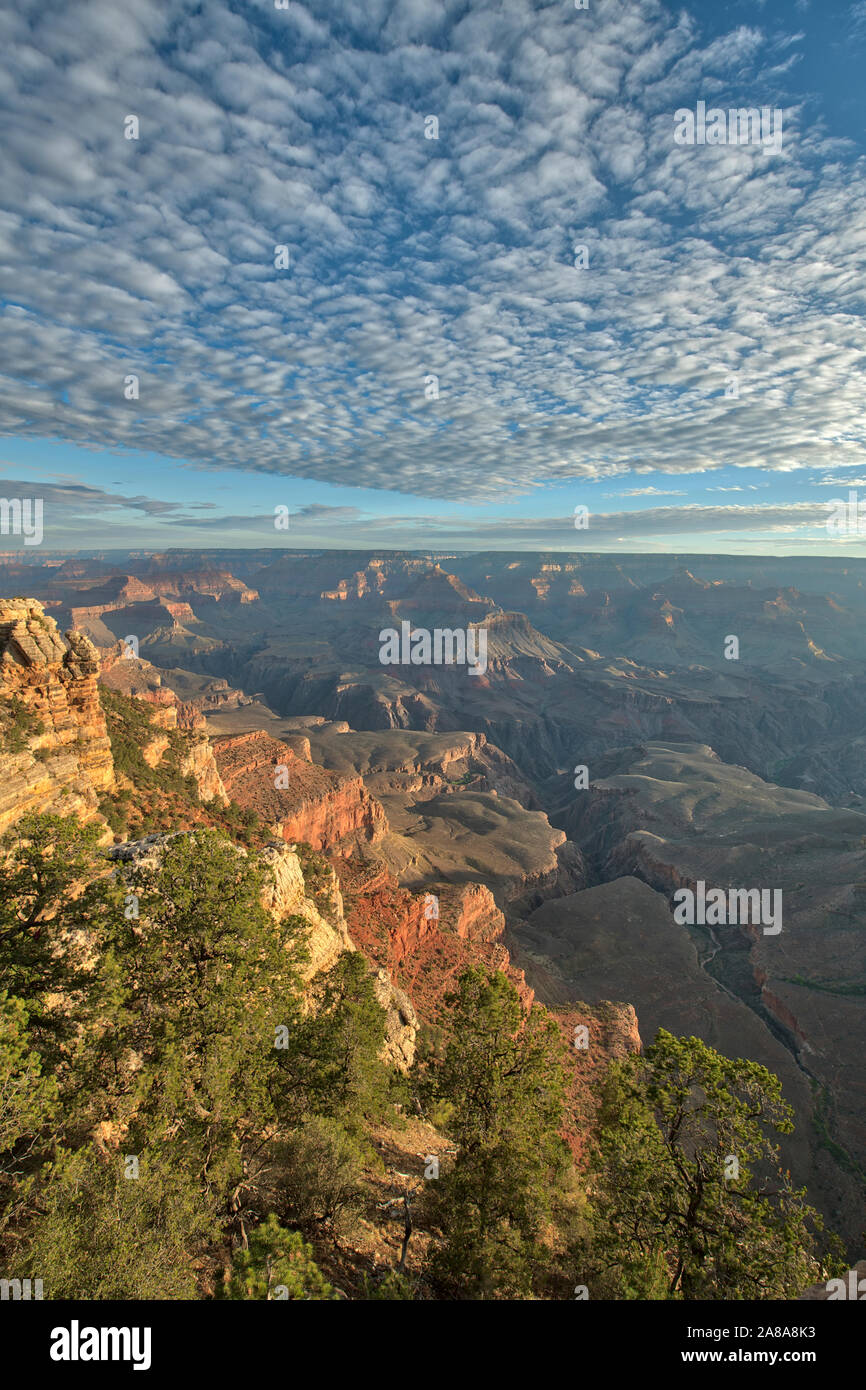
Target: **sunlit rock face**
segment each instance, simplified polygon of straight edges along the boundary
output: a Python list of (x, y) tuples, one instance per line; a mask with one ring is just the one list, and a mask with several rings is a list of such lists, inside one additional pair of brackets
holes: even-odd
[(97, 690), (99, 664), (95, 648), (85, 635), (72, 631), (61, 637), (54, 620), (46, 615), (42, 605), (34, 600), (20, 598), (0, 601), (0, 703), (5, 724), (0, 762), (0, 831), (5, 830), (28, 811), (73, 814), (85, 822), (97, 818), (99, 793), (113, 788), (114, 772), (108, 733)]

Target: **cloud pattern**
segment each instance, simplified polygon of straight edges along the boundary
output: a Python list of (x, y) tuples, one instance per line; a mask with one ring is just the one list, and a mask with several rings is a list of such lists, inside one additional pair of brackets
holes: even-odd
[[(866, 468), (863, 392), (866, 164), (855, 147), (817, 127), (785, 87), (800, 41), (793, 12), (789, 30), (740, 24), (705, 40), (694, 17), (655, 0), (593, 0), (586, 12), (560, 2), (423, 0), (288, 0), (286, 6), (139, 0), (133, 8), (92, 0), (55, 7), (26, 0), (0, 17), (0, 100), (5, 128), (0, 223), (3, 310), (0, 430), (99, 448), (147, 450), (208, 468), (236, 468), (466, 502), (510, 499), (542, 486), (636, 474), (695, 474), (732, 466), (778, 470)], [(784, 149), (771, 157), (755, 146), (675, 146), (673, 111), (701, 99), (720, 106), (775, 106), (784, 110)], [(670, 508), (640, 516), (664, 531), (675, 513), (701, 532), (720, 509)], [(808, 519), (794, 507), (783, 521), (751, 508), (770, 528)], [(318, 516), (306, 523), (348, 529), (353, 518)], [(139, 139), (123, 138), (128, 115), (139, 118)], [(275, 247), (287, 247), (288, 268), (275, 268)], [(123, 395), (129, 376), (138, 377), (138, 399)]]

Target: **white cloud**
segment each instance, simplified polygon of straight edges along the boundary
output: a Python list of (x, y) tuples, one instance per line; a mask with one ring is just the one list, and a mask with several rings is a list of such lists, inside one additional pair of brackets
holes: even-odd
[[(520, 0), (490, 8), (415, 0), (256, 12), (255, 21), (213, 0), (194, 12), (177, 0), (120, 11), (106, 0), (49, 10), (30, 0), (0, 18), (7, 68), (0, 76), (8, 132), (0, 240), (4, 268), (0, 426), (6, 433), (59, 436), (80, 444), (146, 449), (209, 467), (236, 467), (446, 498), (501, 499), (541, 484), (654, 470), (674, 476), (734, 465), (780, 471), (864, 465), (862, 266), (866, 240), (866, 168), (849, 147), (828, 140), (783, 99), (772, 57), (786, 37), (739, 25), (703, 46), (693, 20), (652, 0), (640, 5), (601, 0), (587, 13)], [(675, 148), (672, 111), (702, 96), (737, 105), (785, 104), (785, 148), (777, 158), (751, 148)], [(121, 122), (128, 112), (140, 116), (141, 139), (124, 141)], [(291, 270), (274, 270), (274, 245), (290, 246)], [(140, 376), (140, 400), (124, 400), (124, 377)], [(589, 246), (589, 269), (574, 269), (574, 245)], [(439, 140), (424, 139), (425, 116), (438, 117)], [(425, 399), (425, 377), (438, 376), (439, 400)], [(724, 396), (730, 375), (739, 381), (739, 400)]]

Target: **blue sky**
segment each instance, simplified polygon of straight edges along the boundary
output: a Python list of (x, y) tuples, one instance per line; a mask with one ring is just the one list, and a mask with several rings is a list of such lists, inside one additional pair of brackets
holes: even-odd
[[(401, 0), (242, 3), (90, 0), (54, 7), (26, 1), (0, 17), (0, 264), (0, 494), (45, 499), (45, 548), (287, 546), (633, 550), (866, 554), (866, 535), (827, 536), (828, 502), (859, 489), (866, 524), (866, 274), (866, 0), (697, 0), (677, 6), (649, 0), (465, 3)], [(781, 113), (781, 150), (750, 143), (677, 144), (674, 112), (707, 108), (768, 108)], [(588, 528), (574, 530), (575, 507), (589, 508)], [(275, 509), (288, 507), (289, 530), (275, 529)], [(138, 139), (123, 138), (134, 115)]]

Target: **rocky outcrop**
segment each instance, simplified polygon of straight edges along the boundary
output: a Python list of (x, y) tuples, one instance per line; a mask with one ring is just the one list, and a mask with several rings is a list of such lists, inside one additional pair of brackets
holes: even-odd
[[(108, 727), (99, 694), (101, 668), (97, 650), (87, 636), (72, 629), (62, 638), (54, 621), (34, 599), (0, 601), (0, 779), (0, 832), (30, 811), (74, 815), (83, 822), (100, 818), (99, 797), (117, 786)], [(152, 735), (141, 749), (146, 764), (158, 768), (169, 750), (172, 730), (177, 729), (179, 705), (173, 692), (161, 686), (159, 675), (145, 662), (118, 657), (119, 645), (104, 684), (151, 706)], [(194, 778), (201, 802), (227, 801), (207, 735), (196, 729), (188, 736), (179, 766), (180, 775)]]
[(114, 772), (109, 737), (97, 690), (98, 659), (94, 646), (82, 633), (70, 632), (61, 638), (54, 620), (46, 616), (41, 604), (32, 599), (0, 600), (0, 718), (2, 722), (2, 744), (0, 748), (0, 830), (5, 830), (28, 811), (74, 814), (84, 822), (97, 818), (99, 794), (114, 787)]
[(118, 643), (116, 647), (102, 652), (100, 658), (100, 684), (121, 694), (151, 704), (158, 710), (174, 710), (174, 718), (168, 717), (165, 727), (204, 728), (205, 720), (197, 710), (186, 711), (173, 689), (164, 682), (162, 673), (147, 660), (128, 656), (123, 643)]
[(359, 842), (375, 842), (387, 828), (385, 814), (379, 802), (369, 794), (361, 778), (342, 780), (322, 794), (313, 789), (303, 791), (300, 804), (291, 810), (283, 822), (282, 832), (287, 840), (308, 842), (314, 849), (342, 852), (353, 847)]
[(419, 1024), (413, 1005), (407, 994), (395, 986), (388, 971), (382, 967), (375, 972), (374, 988), (377, 1000), (385, 1011), (386, 1019), (385, 1031), (386, 1035), (385, 1058), (392, 1065), (406, 1072), (414, 1062), (416, 1038)]
[(186, 753), (181, 757), (180, 768), (182, 776), (192, 776), (197, 785), (200, 800), (206, 803), (217, 801), (226, 804), (229, 799), (219, 773), (211, 744), (206, 735), (197, 733), (192, 735)]
[(423, 1021), (434, 1022), (440, 1017), (445, 994), (453, 988), (461, 972), (469, 966), (481, 964), (492, 970), (502, 970), (511, 979), (527, 1008), (534, 997), (521, 969), (514, 966), (505, 941), (506, 923), (489, 889), (477, 884), (439, 885), (430, 893), (414, 893), (400, 887), (392, 874), (380, 863), (352, 859), (340, 864), (340, 879), (346, 899), (346, 921), (353, 939), (371, 960), (385, 968), (404, 985)]
[(198, 570), (146, 575), (143, 582), (152, 594), (162, 597), (170, 596), (197, 595), (246, 604), (258, 602), (259, 592), (226, 570)]
[(273, 842), (262, 849), (260, 858), (268, 870), (263, 898), (264, 905), (274, 918), (281, 921), (292, 915), (304, 916), (310, 926), (307, 941), (310, 958), (303, 970), (308, 979), (333, 965), (343, 951), (356, 949), (346, 929), (342, 901), (336, 877), (332, 875), (330, 898), (334, 910), (327, 917), (322, 914), (312, 897), (308, 895), (301, 862), (297, 854), (283, 842)]
[[(864, 1002), (861, 983), (866, 965), (866, 905), (860, 890), (866, 819), (860, 811), (833, 807), (813, 793), (768, 782), (742, 766), (725, 762), (706, 743), (657, 740), (600, 758), (589, 789), (571, 798), (573, 807), (561, 820), (580, 843), (602, 884), (535, 912), (520, 939), (523, 947), (551, 961), (584, 998), (615, 988), (634, 1003), (648, 1037), (660, 1026), (679, 1034), (699, 1036), (728, 1056), (749, 1056), (778, 1076), (800, 1123), (780, 1144), (785, 1161), (844, 1239), (855, 1240), (861, 1226), (862, 1194), (856, 1175), (866, 1143), (862, 1049)], [(772, 901), (773, 923), (727, 905), (723, 919), (681, 924), (669, 910), (679, 889), (696, 893), (699, 886), (750, 891), (756, 902)]]
[(253, 703), (252, 699), (233, 687), (224, 678), (204, 676), (178, 668), (163, 671), (142, 657), (130, 657), (123, 643), (119, 642), (116, 646), (100, 653), (100, 684), (129, 697), (142, 700), (159, 708), (172, 708), (175, 712), (175, 721), (169, 726), (187, 730), (204, 730), (206, 726), (205, 714), (234, 709)]
[[(310, 959), (304, 971), (308, 979), (333, 965), (341, 953), (358, 949), (347, 928), (340, 885), (333, 871), (328, 895), (332, 909), (327, 917), (322, 914), (315, 902), (308, 894), (300, 859), (285, 843), (275, 843), (265, 847), (260, 856), (270, 872), (263, 902), (278, 921), (292, 914), (303, 916), (309, 924), (307, 940)], [(384, 1056), (388, 1063), (404, 1070), (413, 1064), (418, 1020), (409, 997), (393, 983), (390, 972), (373, 961), (375, 994), (386, 1015), (386, 1036)]]
[(187, 620), (196, 617), (189, 601), (199, 599), (245, 603), (258, 601), (258, 593), (227, 571), (215, 570), (202, 570), (140, 576), (118, 573), (100, 577), (96, 583), (90, 575), (75, 575), (66, 571), (60, 578), (59, 587), (65, 594), (73, 623), (84, 623), (99, 619), (105, 614), (136, 606), (136, 612), (144, 613), (143, 605), (150, 605), (155, 614), (168, 614), (174, 618)]
[(149, 767), (154, 768), (158, 766), (170, 745), (170, 739), (165, 734), (155, 737), (142, 748), (142, 756)]
[(454, 733), (430, 734), (418, 731), (390, 731), (386, 734), (363, 733), (352, 729), (343, 721), (329, 722), (322, 720), (318, 726), (311, 726), (309, 737), (313, 760), (332, 770), (347, 771), (350, 767), (364, 777), (366, 785), (375, 796), (406, 795), (418, 802), (438, 795), (442, 792), (470, 788), (513, 798), (527, 809), (539, 809), (534, 790), (513, 761), (481, 733), (463, 731)]
[(259, 730), (246, 734), (219, 739), (213, 744), (218, 769), (229, 795), (244, 808), (253, 810), (269, 824), (276, 826), (286, 842), (307, 842), (314, 850), (341, 853), (378, 839), (388, 827), (382, 805), (368, 792), (361, 777), (344, 776), (329, 771), (298, 756), (289, 745)]
[(584, 858), (577, 846), (565, 838), (564, 833), (562, 840), (553, 846), (553, 862), (540, 866), (537, 871), (527, 874), (522, 883), (515, 884), (513, 892), (509, 894), (509, 899), (516, 911), (527, 911), (549, 898), (567, 895), (585, 886), (587, 881), (587, 870)]
[[(182, 776), (191, 776), (197, 784), (199, 799), (206, 804), (213, 801), (227, 804), (228, 798), (219, 773), (210, 741), (205, 732), (205, 720), (197, 710), (180, 701), (173, 690), (163, 683), (162, 675), (149, 661), (125, 656), (122, 643), (103, 658), (99, 683), (120, 694), (152, 706), (151, 722), (155, 729), (180, 729), (189, 734), (187, 750), (181, 758), (179, 769)], [(146, 762), (152, 767), (158, 767), (171, 742), (164, 734), (153, 738), (142, 751)]]

